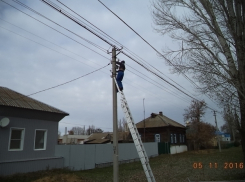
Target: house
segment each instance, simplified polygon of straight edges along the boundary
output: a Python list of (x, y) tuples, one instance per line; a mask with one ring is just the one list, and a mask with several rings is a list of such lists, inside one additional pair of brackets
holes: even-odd
[[(122, 132), (118, 132), (118, 143), (132, 143), (133, 141), (132, 137), (131, 136), (130, 132), (124, 131)], [(111, 143), (113, 143), (113, 132), (110, 132), (111, 138)]]
[(16, 173), (22, 173), (54, 168), (62, 167), (64, 162), (62, 157), (55, 157), (55, 145), (57, 144), (58, 130), (58, 125), (59, 121), (70, 114), (48, 105), (4, 87), (0, 87), (0, 121), (5, 122), (5, 124), (0, 126), (0, 141), (1, 145), (0, 150), (0, 175), (8, 175)]
[(60, 136), (58, 142), (60, 144), (83, 144), (88, 139), (89, 135), (62, 135), (64, 136)]
[(186, 127), (183, 125), (171, 119), (166, 116), (161, 112), (158, 113), (160, 114), (152, 113), (151, 116), (143, 120), (136, 124), (136, 126), (143, 142), (169, 142), (171, 147), (170, 146), (170, 152), (173, 153), (177, 153), (188, 150), (187, 149), (186, 142)]
[(221, 131), (216, 131), (215, 134), (217, 136), (220, 138), (220, 141), (225, 141), (230, 142), (231, 141), (231, 137), (229, 133), (219, 132)]
[(93, 133), (86, 139), (88, 140), (83, 143), (85, 144), (102, 144), (111, 143), (111, 136), (109, 132), (105, 132), (107, 133)]

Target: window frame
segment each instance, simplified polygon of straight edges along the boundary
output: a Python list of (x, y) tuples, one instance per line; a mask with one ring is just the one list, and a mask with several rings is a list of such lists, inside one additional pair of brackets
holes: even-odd
[(170, 143), (173, 144), (174, 143), (173, 134), (171, 132), (170, 137)]
[[(46, 129), (35, 129), (34, 138), (34, 146), (33, 147), (34, 151), (46, 150), (47, 146), (46, 148), (47, 144), (47, 134), (48, 130)], [(35, 147), (36, 141), (36, 135), (37, 131), (44, 131), (45, 132), (44, 135), (44, 148), (40, 148), (36, 149)]]
[[(10, 130), (9, 134), (9, 138), (8, 151), (23, 151), (24, 147), (24, 143), (25, 133), (25, 128), (11, 127)], [(21, 132), (20, 147), (19, 149), (11, 149), (10, 147), (12, 139), (11, 138), (13, 129), (14, 130), (19, 130), (23, 131)]]

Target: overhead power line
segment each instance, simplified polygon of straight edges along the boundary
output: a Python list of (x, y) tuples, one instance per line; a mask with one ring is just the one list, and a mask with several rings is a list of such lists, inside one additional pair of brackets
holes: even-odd
[[(66, 37), (83, 46), (88, 49), (105, 58), (107, 59), (109, 58), (107, 58), (101, 54), (94, 50), (88, 47), (76, 40), (65, 34), (50, 26), (39, 20), (28, 14), (24, 12), (12, 5), (2, 0), (0, 0), (1, 1), (6, 4), (17, 10), (33, 19), (50, 28)], [(81, 36), (76, 34), (68, 29), (53, 21), (46, 17), (40, 13), (36, 12), (36, 11), (20, 2), (15, 1), (13, 0), (13, 1), (22, 6), (28, 9), (38, 15), (48, 20), (70, 32), (74, 34), (75, 35), (76, 35), (84, 40), (86, 38), (81, 37)], [(104, 48), (99, 49), (102, 50), (105, 52), (106, 52)], [(99, 47), (101, 47), (97, 45), (97, 49)], [(90, 40), (88, 43), (91, 42)]]
[[(116, 48), (119, 49), (114, 45), (108, 41), (104, 38), (99, 35), (84, 25), (76, 19), (70, 14), (52, 2), (47, 0), (40, 0), (45, 3), (51, 7), (65, 16), (73, 21), (87, 30), (105, 42), (111, 46)], [(163, 80), (167, 83), (175, 88), (179, 91), (183, 93), (189, 97), (195, 100), (198, 100), (183, 91), (171, 83), (154, 72), (145, 66), (134, 59), (130, 56), (128, 54), (124, 53), (126, 56), (135, 61), (140, 65), (146, 69), (148, 71), (149, 71), (159, 78)]]
[[(128, 49), (124, 46), (109, 35), (96, 26), (85, 18), (79, 14), (77, 13), (66, 5), (58, 0), (57, 1), (71, 11), (84, 20), (97, 29), (101, 32), (98, 33), (102, 32), (103, 34), (104, 35), (110, 39), (115, 43), (120, 45), (122, 47), (129, 51), (130, 53), (139, 58), (149, 65), (160, 73), (167, 77), (169, 79), (176, 84), (182, 88), (186, 90), (186, 89), (167, 76), (164, 74), (159, 70), (141, 58), (135, 54), (133, 53)], [(76, 20), (77, 18), (73, 16)], [(54, 4), (54, 6), (58, 6), (56, 5)], [(99, 32), (97, 30), (95, 31)], [(139, 76), (138, 74), (137, 76)]]
[(112, 13), (120, 20), (129, 28), (137, 35), (146, 43), (154, 50), (166, 60), (179, 71), (180, 71), (181, 74), (193, 84), (197, 87), (198, 87), (192, 80), (179, 70), (179, 68), (178, 68), (168, 59), (162, 54), (154, 47), (147, 41), (137, 32), (123, 20), (116, 14), (111, 10), (104, 4), (99, 0), (98, 1)]
[(84, 75), (71, 80), (60, 84), (46, 89), (40, 91), (27, 95), (28, 96), (29, 96), (39, 93), (46, 91), (51, 89), (56, 88), (63, 85), (67, 84), (79, 79), (89, 75), (98, 71), (104, 68), (109, 65), (110, 65), (110, 63), (102, 67), (91, 72)]
[[(99, 0), (98, 0), (101, 4), (113, 14), (120, 20), (129, 28), (137, 35), (146, 43), (155, 51), (160, 55), (170, 64), (178, 70), (189, 82), (195, 86), (195, 87), (200, 89), (200, 87), (192, 80), (177, 67), (167, 58), (162, 54), (153, 46), (146, 40), (136, 31), (122, 19), (115, 13), (111, 10), (104, 4)], [(211, 100), (212, 100), (206, 93), (205, 95)]]
[(85, 29), (87, 30), (102, 40), (108, 44), (113, 47), (117, 47), (116, 46), (102, 37), (87, 27), (80, 22), (78, 21), (70, 14), (63, 9), (59, 7), (59, 6), (55, 4), (51, 1), (45, 0), (40, 0), (45, 3), (54, 9), (62, 14), (76, 23), (81, 26)]
[[(71, 15), (61, 8), (52, 2), (48, 0), (40, 0), (43, 2), (47, 4), (54, 9), (70, 19), (76, 23), (92, 33), (102, 40), (104, 41), (113, 47), (116, 47), (118, 49), (117, 47), (106, 40), (88, 28), (82, 24), (72, 17), (72, 15)], [(152, 71), (148, 68), (134, 59), (130, 56), (128, 54), (124, 53), (126, 56), (135, 61), (140, 65), (155, 75), (171, 85), (172, 86), (176, 88), (177, 88), (177, 90), (181, 91), (180, 89), (157, 74)], [(188, 94), (186, 94), (186, 93), (182, 91), (182, 93), (183, 93), (188, 96), (192, 98), (194, 98)]]
[[(179, 95), (174, 93), (170, 90), (165, 87), (159, 83), (145, 75), (139, 71), (135, 69), (128, 65), (131, 68), (135, 71), (142, 74), (143, 75), (149, 79), (156, 83), (156, 84), (153, 83), (147, 80), (141, 76), (132, 71), (128, 70), (130, 72), (138, 76), (144, 80), (152, 84), (161, 89), (166, 91), (172, 95), (179, 98), (180, 99), (187, 102), (190, 102), (185, 99), (187, 98), (183, 98)], [(55, 50), (44, 45), (26, 37), (21, 35), (17, 33), (0, 26), (0, 28), (2, 28), (8, 31), (24, 38), (28, 40), (38, 44), (47, 48), (51, 50), (61, 54), (81, 63), (86, 64), (69, 56)], [(37, 35), (20, 27), (13, 24), (1, 18), (0, 19), (1, 20), (16, 27), (29, 33), (50, 43), (63, 49), (79, 56), (81, 56), (64, 48), (52, 42)], [(81, 57), (85, 59), (87, 58)], [(99, 65), (98, 63), (97, 65)], [(162, 88), (163, 87), (165, 88)]]
[[(77, 13), (66, 5), (58, 0), (57, 0), (58, 2), (74, 13), (80, 17), (94, 27), (99, 30), (99, 31), (103, 33), (103, 35), (104, 35), (110, 39), (115, 43), (123, 47), (130, 52), (130, 53), (139, 58), (149, 65), (153, 68), (157, 70), (157, 71), (165, 76), (173, 82), (182, 88), (186, 90), (186, 89), (167, 76), (164, 74), (159, 70), (144, 60), (135, 54), (133, 53), (127, 48), (113, 38), (109, 35), (96, 26), (92, 23), (90, 22), (79, 14)], [(95, 31), (99, 32), (97, 30)]]

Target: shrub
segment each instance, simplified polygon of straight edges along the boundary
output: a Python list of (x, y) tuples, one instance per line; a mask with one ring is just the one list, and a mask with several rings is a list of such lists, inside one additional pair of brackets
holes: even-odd
[(239, 141), (235, 141), (234, 144), (235, 147), (239, 147), (240, 146), (240, 142)]

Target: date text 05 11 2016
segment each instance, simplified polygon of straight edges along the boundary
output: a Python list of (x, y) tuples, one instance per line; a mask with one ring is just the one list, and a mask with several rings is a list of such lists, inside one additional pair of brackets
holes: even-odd
[[(244, 167), (243, 162), (226, 162), (221, 164), (214, 162), (209, 162), (211, 163), (207, 164), (209, 168), (217, 168), (215, 169), (222, 167), (224, 169), (243, 169)], [(204, 167), (208, 167), (201, 162), (194, 162), (192, 166), (195, 169), (202, 169)]]

